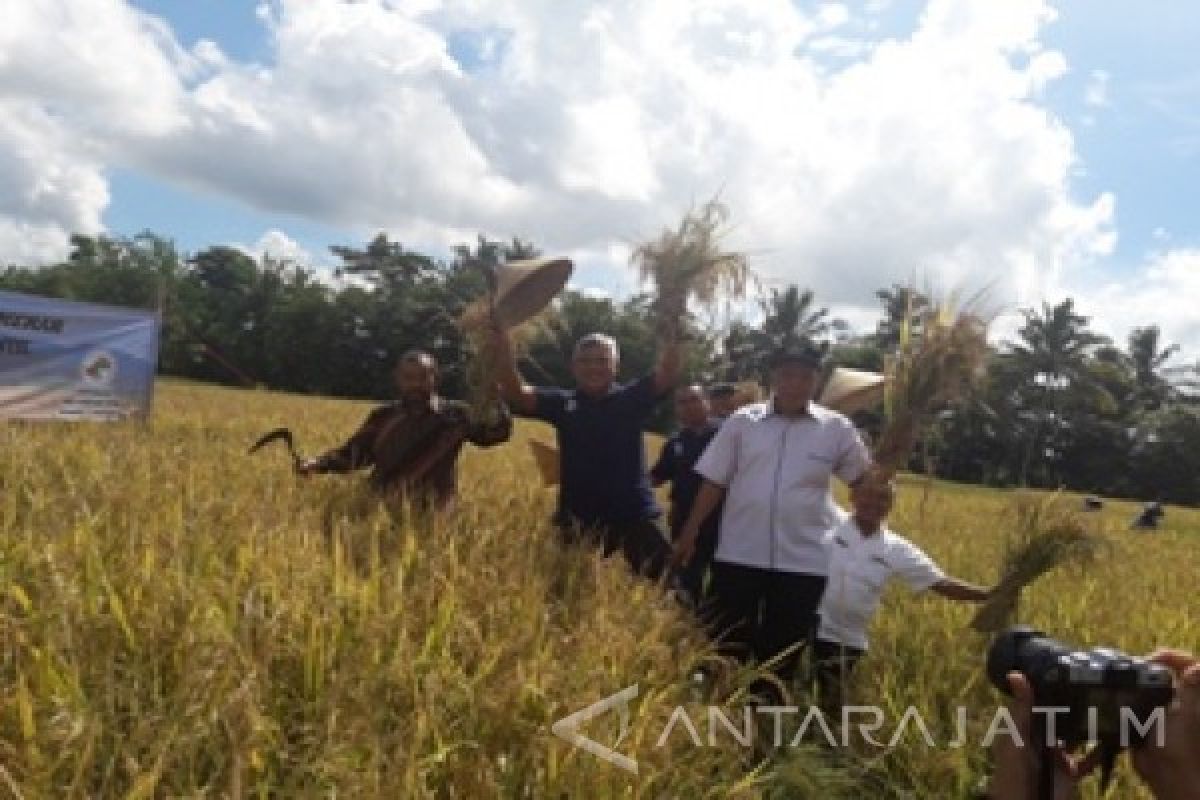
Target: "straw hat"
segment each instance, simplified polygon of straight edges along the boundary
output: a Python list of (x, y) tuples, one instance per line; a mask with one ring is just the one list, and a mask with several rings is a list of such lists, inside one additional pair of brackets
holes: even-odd
[(886, 379), (882, 374), (847, 368), (837, 367), (833, 371), (826, 382), (819, 399), (819, 404), (847, 415), (870, 408), (880, 402), (883, 397)]
[(573, 268), (572, 262), (565, 258), (541, 258), (508, 262), (496, 268), (495, 306), (497, 318), (506, 329), (516, 327), (543, 310), (566, 285)]

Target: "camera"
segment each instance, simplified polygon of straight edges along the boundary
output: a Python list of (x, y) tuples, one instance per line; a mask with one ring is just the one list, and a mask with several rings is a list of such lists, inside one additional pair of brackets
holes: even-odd
[[(1031, 732), (1043, 751), (1058, 745), (1069, 747), (1096, 741), (1102, 764), (1102, 789), (1107, 787), (1117, 755), (1123, 748), (1143, 745), (1155, 724), (1162, 725), (1164, 711), (1174, 698), (1173, 677), (1168, 668), (1109, 648), (1077, 649), (1024, 625), (1000, 633), (989, 648), (986, 671), (992, 684), (1006, 694), (1011, 692), (1006, 675), (1014, 670), (1023, 674), (1032, 687), (1035, 712), (1054, 713), (1054, 741), (1046, 741), (1049, 719), (1035, 720)], [(1053, 773), (1048, 759), (1043, 757), (1038, 797), (1047, 799), (1053, 796)]]
[(1007, 674), (1012, 671), (1024, 673), (1033, 688), (1035, 707), (1068, 709), (1055, 716), (1057, 738), (1066, 746), (1078, 745), (1092, 740), (1121, 747), (1139, 744), (1150, 717), (1170, 704), (1174, 694), (1172, 674), (1166, 667), (1104, 647), (1083, 650), (1072, 647), (1029, 627), (1017, 626), (999, 634), (990, 647), (987, 660), (987, 676), (997, 688), (1008, 694)]

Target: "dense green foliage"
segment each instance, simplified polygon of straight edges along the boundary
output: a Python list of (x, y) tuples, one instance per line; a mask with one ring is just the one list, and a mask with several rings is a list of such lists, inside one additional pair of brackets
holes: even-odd
[[(216, 245), (186, 258), (167, 240), (148, 232), (131, 238), (75, 236), (68, 260), (44, 267), (11, 267), (0, 273), (0, 288), (48, 296), (164, 310), (160, 371), (171, 376), (324, 395), (382, 398), (390, 393), (389, 365), (410, 346), (429, 349), (442, 361), (446, 393), (463, 394), (467, 347), (455, 321), (462, 309), (485, 291), (483, 266), (537, 254), (532, 243), (481, 238), (441, 259), (413, 251), (381, 234), (363, 246), (332, 246), (341, 265), (333, 274), (267, 257), (256, 259), (238, 249)], [(964, 409), (948, 409), (937, 422), (925, 452), (912, 467), (935, 470), (940, 477), (1004, 486), (1069, 487), (1085, 491), (1186, 503), (1200, 503), (1200, 405), (1194, 392), (1196, 369), (1169, 366), (1179, 355), (1153, 325), (1135, 330), (1122, 348), (1094, 331), (1070, 300), (1026, 311), (1016, 341), (1001, 343), (993, 354), (986, 389)], [(806, 338), (828, 343), (836, 364), (878, 370), (898, 343), (907, 315), (918, 315), (929, 299), (898, 285), (877, 291), (882, 313), (874, 331), (854, 332), (819, 305), (811, 292), (792, 285), (764, 295), (754, 322), (736, 321), (724, 330), (708, 330), (696, 319), (687, 320), (689, 378), (701, 381), (758, 379), (771, 348)], [(523, 370), (531, 382), (560, 385), (570, 383), (569, 357), (573, 342), (584, 333), (603, 330), (622, 343), (622, 376), (632, 377), (653, 368), (655, 344), (651, 304), (644, 294), (620, 301), (568, 289), (529, 346)]]

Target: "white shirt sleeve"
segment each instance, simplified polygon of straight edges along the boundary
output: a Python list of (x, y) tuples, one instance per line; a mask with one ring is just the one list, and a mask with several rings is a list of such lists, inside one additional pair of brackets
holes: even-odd
[(889, 557), (895, 575), (899, 578), (914, 592), (924, 591), (945, 579), (945, 573), (924, 551), (903, 537), (896, 536), (894, 548)]
[(737, 463), (737, 454), (741, 425), (738, 416), (733, 416), (723, 422), (697, 462), (693, 469), (704, 478), (723, 487), (728, 487), (733, 478)]
[(871, 462), (870, 453), (857, 430), (847, 419), (839, 443), (839, 450), (834, 470), (838, 477), (846, 483), (853, 483), (863, 476)]

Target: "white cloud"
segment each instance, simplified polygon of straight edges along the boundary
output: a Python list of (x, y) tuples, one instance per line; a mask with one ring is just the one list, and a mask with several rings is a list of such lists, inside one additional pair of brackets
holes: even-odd
[(1194, 361), (1200, 354), (1200, 318), (1195, 311), (1196, 298), (1200, 296), (1200, 248), (1182, 247), (1154, 253), (1127, 278), (1105, 281), (1092, 287), (1078, 286), (1070, 293), (1078, 298), (1077, 304), (1083, 313), (1093, 315), (1092, 326), (1123, 344), (1131, 328), (1157, 324), (1162, 331), (1164, 342), (1181, 344), (1184, 359)]
[(241, 244), (233, 245), (255, 259), (260, 259), (265, 256), (280, 261), (286, 261), (299, 266), (305, 267), (316, 266), (312, 253), (282, 231), (275, 229), (271, 229), (264, 232), (255, 243), (249, 245)]
[(72, 135), (71, 131), (43, 109), (29, 103), (0, 98), (0, 212), (0, 263), (39, 263), (65, 257), (70, 232), (93, 233), (101, 230), (101, 213), (108, 201), (108, 192), (100, 163)]
[[(59, 156), (95, 179), (102, 166), (118, 165), (251, 204), (365, 232), (384, 227), (407, 241), (446, 244), (483, 232), (527, 237), (553, 251), (593, 253), (614, 269), (611, 247), (654, 233), (692, 203), (718, 191), (734, 210), (738, 245), (752, 252), (769, 282), (811, 285), (825, 304), (871, 306), (873, 289), (919, 274), (941, 281), (993, 281), (1004, 300), (1027, 302), (1071, 268), (1112, 250), (1114, 201), (1109, 194), (1078, 200), (1069, 186), (1077, 158), (1070, 131), (1045, 107), (1040, 92), (1067, 69), (1063, 55), (1045, 49), (1038, 36), (1055, 14), (1044, 0), (931, 0), (909, 37), (858, 42), (851, 4), (824, 4), (811, 14), (788, 0), (614, 0), (579, 7), (552, 0), (456, 0), (423, 3), (280, 0), (260, 8), (276, 57), (266, 65), (237, 63), (207, 41), (186, 52), (161, 25), (116, 0), (44, 1), (15, 13), (22, 41), (55, 41), (56, 47), (21, 45), (20, 58), (0, 56), (0, 98), (51, 118), (61, 132)], [(88, 203), (62, 201), (45, 219), (61, 231), (97, 221), (107, 199), (92, 188)], [(489, 51), (459, 63), (449, 44), (468, 32)], [(39, 220), (29, 204), (0, 210), (10, 226)], [(0, 33), (0, 54), (17, 43)]]

